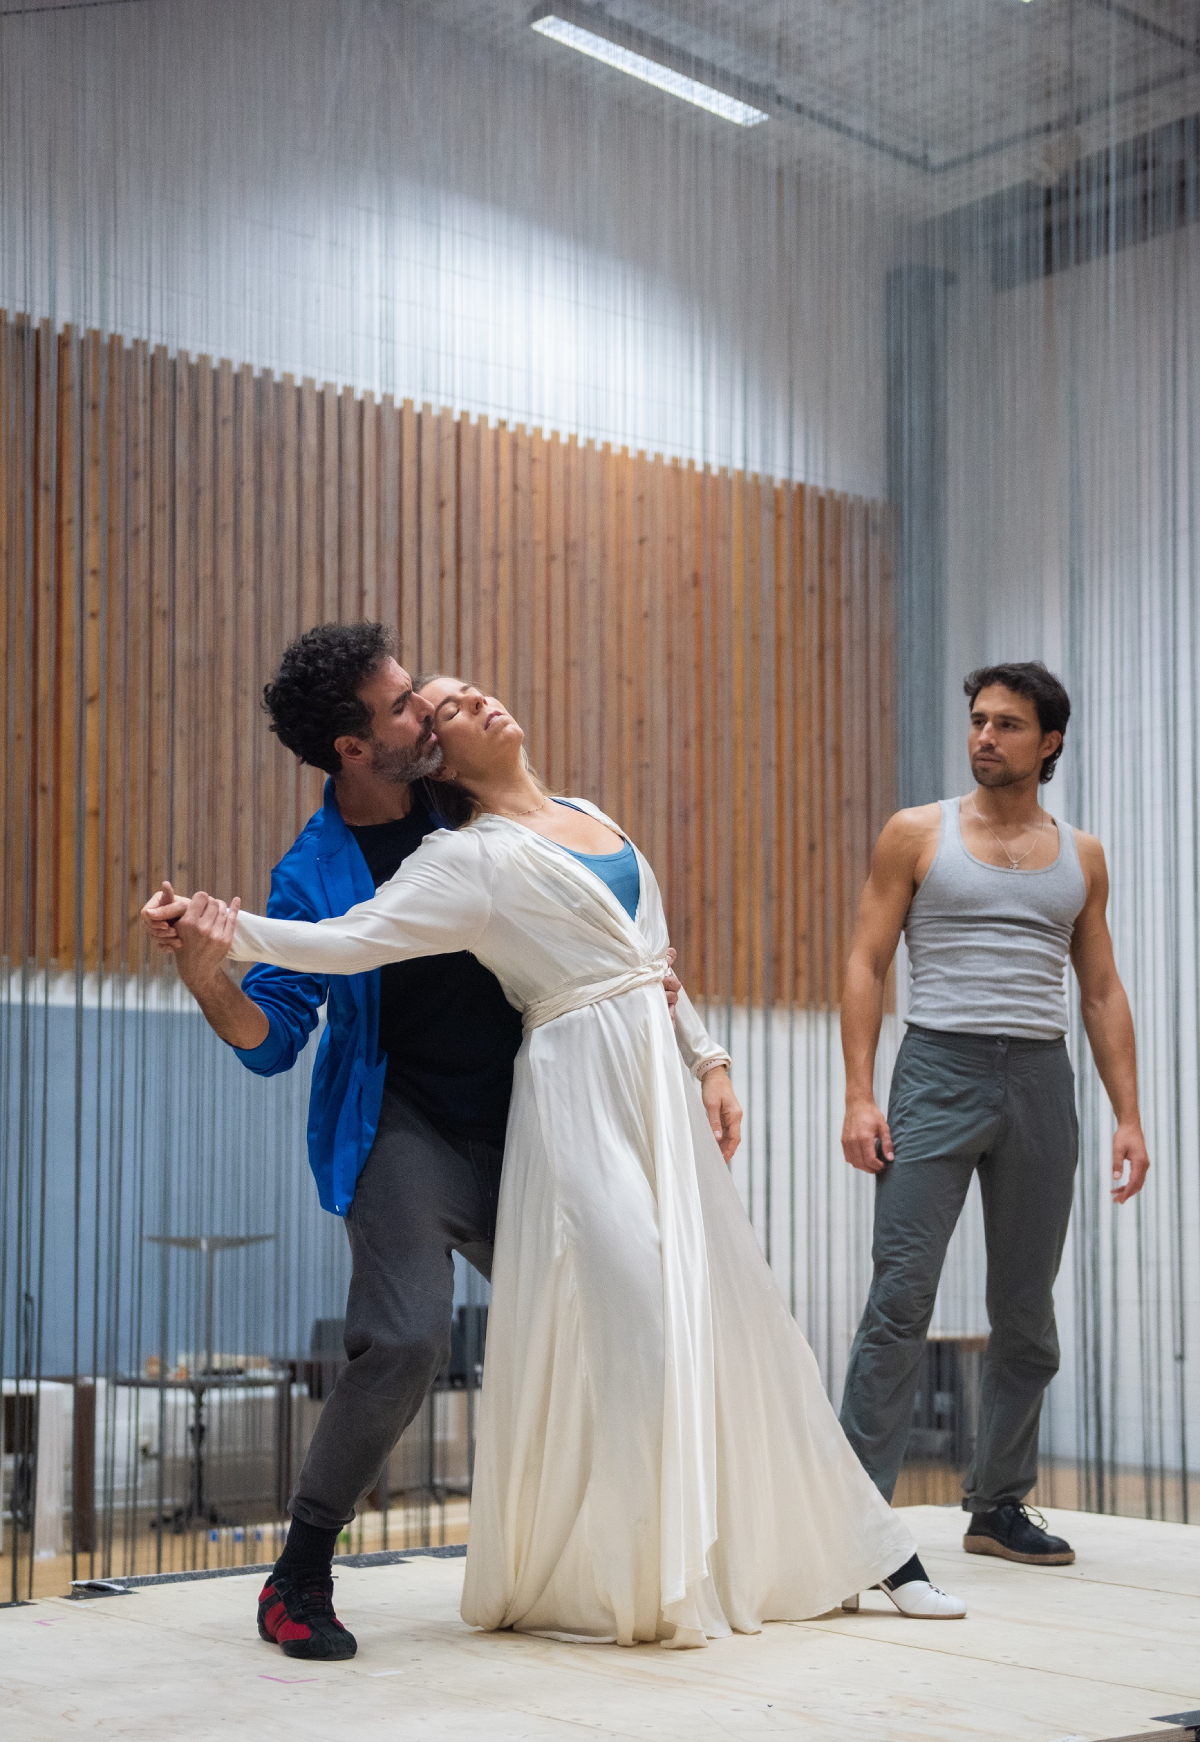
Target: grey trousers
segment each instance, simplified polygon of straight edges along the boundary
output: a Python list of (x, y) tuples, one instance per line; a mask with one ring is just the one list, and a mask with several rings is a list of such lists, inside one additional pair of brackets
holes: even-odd
[(841, 1426), (883, 1496), (890, 1500), (907, 1445), (922, 1355), (948, 1242), (962, 1210), (973, 1171), (979, 1174), (986, 1236), (989, 1343), (984, 1360), (976, 1452), (964, 1480), (964, 1508), (977, 1513), (1027, 1494), (1036, 1481), (1039, 1420), (1044, 1390), (1059, 1367), (1059, 1351), (1052, 1297), (1070, 1214), (1078, 1146), (1073, 1074), (1064, 1042), (942, 1033), (909, 1027), (896, 1062), (888, 1113), (896, 1160), (876, 1177), (872, 1286), (850, 1355), (841, 1411)]
[(489, 1276), (503, 1150), (489, 1143), (444, 1137), (409, 1103), (386, 1091), (377, 1136), (359, 1179), (346, 1223), (353, 1261), (344, 1339), (348, 1361), (326, 1401), (289, 1505), (292, 1515), (313, 1526), (332, 1529), (350, 1522), (358, 1499), (373, 1487), (400, 1434), (416, 1414), (430, 1386), (449, 1358), (454, 1285), (453, 1250)]

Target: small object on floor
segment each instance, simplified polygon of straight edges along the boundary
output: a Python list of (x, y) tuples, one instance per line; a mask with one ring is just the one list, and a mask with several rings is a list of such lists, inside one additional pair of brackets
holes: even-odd
[[(963, 1619), (968, 1611), (963, 1600), (943, 1591), (932, 1584), (918, 1556), (914, 1556), (894, 1573), (874, 1587), (882, 1591), (902, 1614), (909, 1618), (932, 1619)], [(842, 1602), (843, 1610), (850, 1613), (859, 1612), (860, 1597), (856, 1594)]]
[(99, 1578), (71, 1581), (70, 1593), (73, 1598), (90, 1600), (103, 1597), (132, 1594), (130, 1587), (117, 1581)]
[(1048, 1532), (1046, 1518), (1035, 1509), (1010, 1500), (987, 1512), (974, 1514), (963, 1540), (965, 1552), (990, 1555), (1023, 1564), (1040, 1565), (1067, 1565), (1075, 1562), (1075, 1554), (1067, 1541)]
[(258, 1629), (261, 1638), (277, 1645), (291, 1658), (330, 1661), (353, 1658), (357, 1650), (357, 1641), (335, 1615), (332, 1599), (333, 1578), (298, 1580), (275, 1572), (260, 1594), (258, 1608)]

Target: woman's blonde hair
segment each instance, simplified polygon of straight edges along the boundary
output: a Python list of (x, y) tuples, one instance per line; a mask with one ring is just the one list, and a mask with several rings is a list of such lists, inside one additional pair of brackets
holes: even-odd
[[(456, 779), (424, 777), (417, 784), (420, 788), (428, 809), (449, 827), (457, 829), (475, 822), (485, 811), (485, 807), (471, 791)], [(431, 671), (414, 680), (413, 689), (418, 692), (437, 679), (458, 682), (483, 689), (472, 680), (440, 671)], [(555, 796), (535, 769), (522, 744), (522, 759), (526, 772), (546, 798)]]

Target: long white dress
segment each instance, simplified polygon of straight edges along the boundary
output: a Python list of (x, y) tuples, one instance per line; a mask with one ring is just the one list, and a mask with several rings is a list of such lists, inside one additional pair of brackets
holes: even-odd
[(517, 1059), (501, 1186), (462, 1613), (468, 1623), (588, 1640), (692, 1645), (772, 1619), (811, 1618), (897, 1569), (915, 1550), (913, 1538), (861, 1469), (826, 1398), (815, 1361), (762, 1256), (687, 1072), (721, 1053), (681, 994), (674, 1029), (661, 988), (668, 937), (657, 881), (640, 853), (641, 903), (632, 921), (601, 879), (560, 847), (519, 824), (491, 815), (458, 832), (434, 832), (371, 900), (315, 925), (240, 914), (233, 955), (314, 973), (355, 973), (401, 958), (468, 950), (495, 973), (526, 1025)]

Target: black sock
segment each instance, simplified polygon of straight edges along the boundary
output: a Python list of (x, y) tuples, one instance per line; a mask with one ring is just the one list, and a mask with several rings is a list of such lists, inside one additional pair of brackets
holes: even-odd
[(929, 1582), (927, 1573), (922, 1564), (918, 1555), (915, 1554), (883, 1582), (889, 1587), (896, 1588), (908, 1583), (919, 1580)]
[(272, 1573), (294, 1578), (310, 1576), (326, 1577), (330, 1575), (333, 1554), (340, 1531), (338, 1527), (330, 1529), (312, 1526), (297, 1518), (293, 1517), (283, 1551), (275, 1565)]

